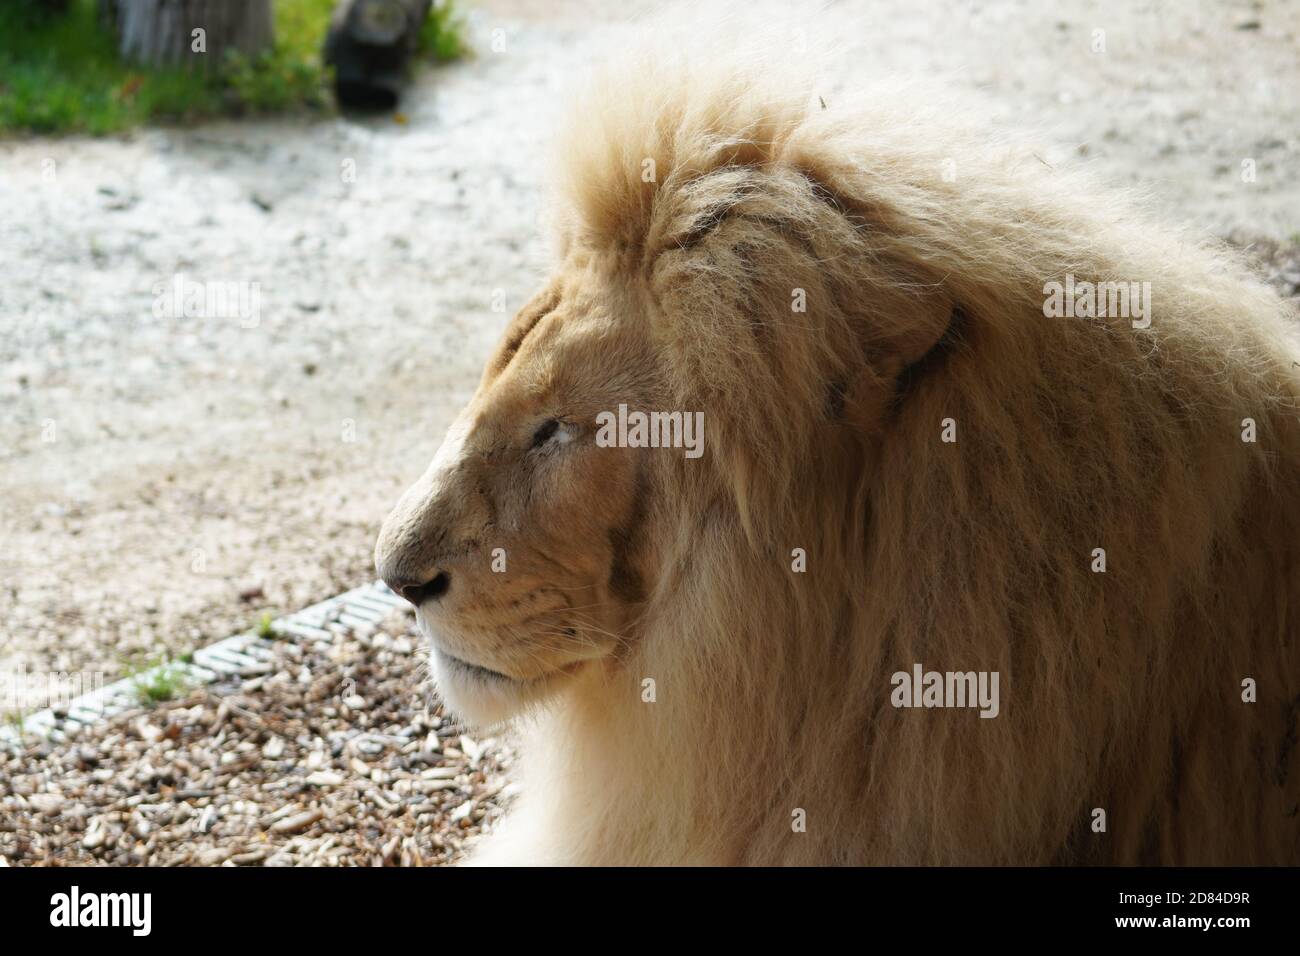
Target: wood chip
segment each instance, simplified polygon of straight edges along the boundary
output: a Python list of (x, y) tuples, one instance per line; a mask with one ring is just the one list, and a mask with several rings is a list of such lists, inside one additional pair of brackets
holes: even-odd
[(272, 832), (280, 834), (298, 833), (320, 820), (324, 817), (324, 811), (320, 808), (315, 808), (281, 820), (271, 827)]

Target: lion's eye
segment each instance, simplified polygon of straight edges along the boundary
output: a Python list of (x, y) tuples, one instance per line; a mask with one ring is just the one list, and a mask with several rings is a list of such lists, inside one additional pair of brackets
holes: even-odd
[(540, 447), (548, 441), (556, 434), (559, 429), (559, 422), (555, 419), (550, 419), (543, 423), (535, 432), (533, 437), (532, 446), (534, 448)]

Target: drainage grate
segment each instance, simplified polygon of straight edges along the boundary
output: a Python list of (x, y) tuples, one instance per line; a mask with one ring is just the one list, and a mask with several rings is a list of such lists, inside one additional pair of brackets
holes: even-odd
[[(62, 728), (68, 724), (88, 726), (139, 706), (138, 685), (167, 672), (182, 675), (193, 684), (209, 684), (228, 677), (252, 677), (269, 672), (273, 642), (252, 631), (228, 637), (194, 652), (192, 662), (172, 661), (77, 697), (65, 705), (38, 711), (23, 719), (21, 733), (13, 726), (0, 726), (0, 746), (18, 746), (24, 736), (38, 736), (60, 743), (68, 738)], [(332, 642), (337, 634), (371, 631), (385, 616), (406, 603), (379, 580), (313, 605), (271, 623), (276, 634), (303, 642)]]

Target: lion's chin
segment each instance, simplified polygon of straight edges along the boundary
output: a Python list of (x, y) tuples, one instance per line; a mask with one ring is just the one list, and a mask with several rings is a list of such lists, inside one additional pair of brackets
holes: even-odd
[(502, 724), (530, 707), (541, 703), (575, 672), (575, 667), (568, 667), (549, 675), (527, 680), (518, 679), (460, 660), (434, 647), (431, 653), (432, 674), (439, 696), (447, 708), (472, 726), (487, 727)]

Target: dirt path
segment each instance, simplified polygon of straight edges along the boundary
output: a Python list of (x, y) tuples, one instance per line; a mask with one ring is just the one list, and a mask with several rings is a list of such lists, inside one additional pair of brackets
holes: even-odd
[[(539, 161), (565, 76), (636, 32), (599, 3), (482, 3), (472, 25), (476, 59), (424, 75), (405, 103), (406, 119), (222, 123), (191, 130), (148, 130), (125, 139), (0, 143), (0, 489), (0, 669), (102, 670), (112, 678), (129, 655), (184, 650), (248, 625), (263, 609), (290, 610), (368, 579), (374, 532), (399, 490), (423, 468), (508, 315), (531, 293), (547, 252), (537, 227), (545, 170)], [(1158, 210), (1211, 232), (1288, 239), (1300, 231), (1300, 8), (1272, 1), (1219, 10), (1217, 4), (1094, 2), (1064, 12), (1025, 2), (892, 2), (836, 4), (804, 41), (812, 53), (831, 34), (845, 47), (849, 72), (942, 74), (993, 103), (999, 124), (1045, 127), (1052, 162), (1089, 162), (1109, 181), (1145, 187)], [(156, 287), (176, 276), (259, 284), (258, 320), (155, 316)], [(1090, 52), (1096, 29), (1105, 30), (1105, 53)], [(1254, 161), (1255, 182), (1242, 182), (1242, 161)]]

